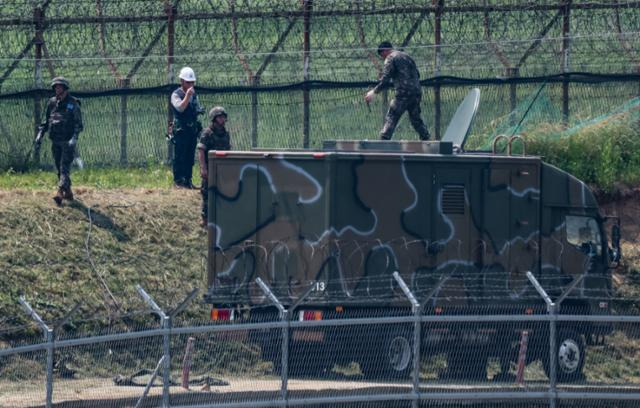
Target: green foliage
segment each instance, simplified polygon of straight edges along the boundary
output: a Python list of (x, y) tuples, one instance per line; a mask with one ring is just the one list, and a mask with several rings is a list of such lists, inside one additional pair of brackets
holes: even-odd
[(541, 126), (533, 132), (525, 135), (527, 146), (527, 153), (542, 156), (544, 160), (572, 174), (581, 180), (605, 192), (612, 192), (620, 184), (637, 184), (640, 180), (640, 136), (637, 131), (636, 125), (631, 121), (617, 121), (610, 123), (603, 123), (585, 128), (571, 136), (557, 138), (559, 128), (549, 125)]

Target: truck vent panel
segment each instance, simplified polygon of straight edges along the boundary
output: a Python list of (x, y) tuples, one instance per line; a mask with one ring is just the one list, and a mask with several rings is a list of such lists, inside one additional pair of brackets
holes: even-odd
[(458, 185), (448, 185), (444, 187), (442, 193), (442, 207), (444, 214), (452, 214), (465, 215), (465, 191), (464, 186)]

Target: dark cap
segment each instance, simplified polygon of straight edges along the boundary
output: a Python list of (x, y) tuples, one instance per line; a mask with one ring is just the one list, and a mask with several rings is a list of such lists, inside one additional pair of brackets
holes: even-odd
[(393, 48), (393, 46), (391, 42), (387, 41), (384, 41), (379, 44), (378, 49), (377, 51), (380, 56), (384, 50), (392, 50)]

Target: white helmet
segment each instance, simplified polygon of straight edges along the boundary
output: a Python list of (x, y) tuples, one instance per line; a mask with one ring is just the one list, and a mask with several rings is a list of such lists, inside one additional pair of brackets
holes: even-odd
[(184, 67), (180, 70), (179, 77), (181, 79), (190, 82), (194, 82), (196, 81), (196, 77), (194, 72), (192, 68), (188, 67)]

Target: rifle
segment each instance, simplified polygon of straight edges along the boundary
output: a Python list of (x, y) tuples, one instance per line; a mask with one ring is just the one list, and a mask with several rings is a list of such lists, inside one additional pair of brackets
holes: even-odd
[(34, 139), (32, 146), (32, 150), (34, 159), (39, 157), (42, 141), (44, 137), (44, 130), (41, 125), (35, 138)]

